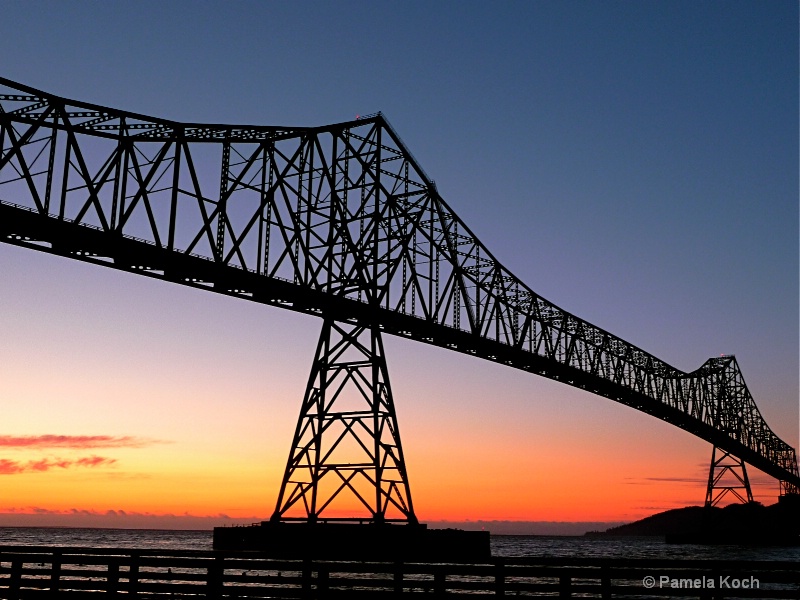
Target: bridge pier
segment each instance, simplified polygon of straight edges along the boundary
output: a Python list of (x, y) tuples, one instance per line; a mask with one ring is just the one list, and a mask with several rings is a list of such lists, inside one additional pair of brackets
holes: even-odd
[[(705, 504), (706, 507), (717, 506), (729, 493), (742, 503), (754, 502), (752, 492), (744, 461), (728, 452), (713, 446)], [(719, 449), (719, 458), (716, 457)]]
[(377, 326), (336, 322), (326, 317), (323, 325), (272, 521), (299, 520), (311, 523), (326, 519), (323, 514), (327, 508), (358, 512), (346, 520), (374, 523), (399, 522), (416, 525), (417, 519), (414, 512), (380, 330)]
[[(248, 527), (214, 529), (215, 549), (252, 549), (283, 558), (398, 560), (483, 560), (490, 558), (489, 531), (430, 530), (418, 521), (414, 512), (382, 341), (380, 327), (338, 322), (325, 318), (274, 513), (270, 520)], [(353, 516), (327, 517), (325, 513), (330, 506)]]

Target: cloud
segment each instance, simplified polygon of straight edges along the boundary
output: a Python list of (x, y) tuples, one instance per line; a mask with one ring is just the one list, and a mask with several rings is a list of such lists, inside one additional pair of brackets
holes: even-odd
[(34, 460), (23, 462), (6, 459), (0, 459), (0, 475), (11, 475), (29, 472), (44, 472), (56, 469), (65, 469), (73, 467), (87, 467), (92, 468), (102, 466), (110, 466), (117, 462), (115, 459), (97, 456), (92, 456), (71, 460), (58, 458)]
[[(186, 512), (182, 514), (141, 512), (121, 509), (101, 509), (71, 508), (57, 509), (29, 506), (0, 508), (0, 527), (22, 527), (26, 526), (37, 527), (94, 527), (205, 530), (224, 525), (247, 525), (264, 520), (267, 516), (232, 517), (224, 513), (198, 515)], [(211, 540), (209, 530), (209, 545)]]
[(689, 477), (646, 477), (642, 480), (650, 482), (667, 482), (690, 483), (694, 484), (697, 483), (707, 483), (707, 478)]
[[(53, 460), (49, 459), (42, 459), (35, 461), (30, 461), (24, 466), (15, 465), (18, 469), (42, 472), (50, 470), (54, 468), (60, 468), (64, 469), (69, 467), (71, 465), (71, 461), (62, 459), (57, 459)], [(16, 462), (15, 460), (10, 462)]]
[(117, 462), (116, 459), (113, 459), (105, 457), (96, 456), (92, 455), (94, 456), (80, 458), (73, 463), (77, 466), (87, 467), (108, 466)]
[[(630, 485), (647, 485), (657, 483), (681, 483), (706, 486), (708, 482), (708, 477), (645, 477), (641, 478), (625, 478), (624, 483)], [(758, 472), (749, 476), (749, 480), (751, 487), (758, 486), (763, 486), (776, 485), (776, 480), (766, 475), (763, 475)], [(727, 473), (721, 483), (733, 480), (733, 476)]]
[(19, 473), (24, 471), (25, 469), (18, 461), (14, 461), (6, 459), (0, 459), (0, 474), (14, 474)]
[(45, 435), (20, 436), (0, 435), (0, 447), (11, 448), (43, 449), (56, 448), (86, 449), (95, 448), (139, 448), (163, 442), (159, 440), (129, 436), (85, 435), (74, 436), (45, 434)]

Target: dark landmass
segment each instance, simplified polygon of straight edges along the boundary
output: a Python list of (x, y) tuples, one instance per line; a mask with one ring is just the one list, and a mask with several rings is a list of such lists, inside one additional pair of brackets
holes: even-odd
[(694, 506), (662, 512), (635, 522), (611, 528), (603, 532), (588, 532), (586, 536), (599, 537), (655, 536), (663, 537), (667, 543), (730, 544), (761, 545), (800, 545), (800, 498), (782, 497), (779, 503), (768, 506), (755, 502), (746, 504), (733, 504), (723, 508)]

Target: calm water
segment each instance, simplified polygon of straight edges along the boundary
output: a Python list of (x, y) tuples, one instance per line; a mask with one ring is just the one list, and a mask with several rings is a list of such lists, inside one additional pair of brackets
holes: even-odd
[[(800, 547), (785, 548), (781, 547), (755, 548), (729, 545), (725, 546), (678, 545), (666, 544), (658, 538), (597, 539), (578, 537), (538, 536), (492, 536), (492, 553), (496, 556), (532, 557), (539, 556), (568, 557), (595, 557), (693, 559), (800, 560)], [(0, 545), (37, 545), (178, 550), (212, 550), (212, 531), (47, 528), (0, 528)]]

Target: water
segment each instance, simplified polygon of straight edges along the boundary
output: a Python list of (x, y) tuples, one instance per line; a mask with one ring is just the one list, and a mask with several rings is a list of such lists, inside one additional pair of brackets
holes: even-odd
[(151, 549), (156, 550), (212, 550), (212, 530), (199, 531), (132, 529), (64, 528), (29, 527), (0, 527), (0, 545), (31, 545), (75, 547)]
[(800, 547), (755, 547), (732, 545), (709, 546), (693, 544), (666, 544), (661, 537), (635, 537), (607, 539), (563, 536), (491, 536), (492, 556), (519, 557), (543, 556), (562, 557), (617, 558), (682, 559), (751, 560), (773, 560), (800, 561)]
[[(553, 557), (687, 559), (789, 560), (800, 561), (800, 547), (752, 547), (731, 545), (707, 546), (688, 544), (666, 544), (660, 539), (650, 537), (606, 539), (560, 536), (491, 536), (492, 555), (506, 557), (532, 557), (549, 556)], [(168, 550), (212, 550), (212, 532), (208, 530), (200, 531), (168, 530), (64, 528), (7, 528), (0, 528), (0, 545), (31, 545)]]

